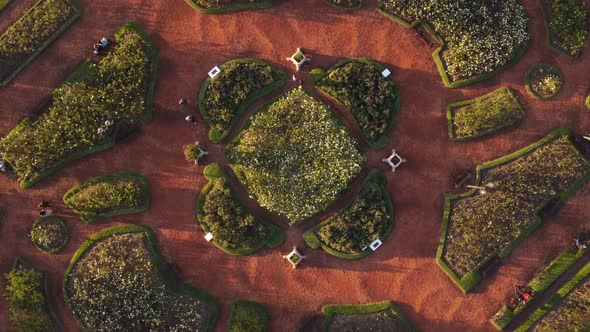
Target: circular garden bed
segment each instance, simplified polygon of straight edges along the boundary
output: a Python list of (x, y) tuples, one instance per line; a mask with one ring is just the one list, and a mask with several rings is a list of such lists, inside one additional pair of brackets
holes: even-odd
[(525, 77), (525, 86), (528, 93), (537, 99), (544, 100), (551, 99), (559, 93), (563, 85), (563, 79), (561, 71), (556, 67), (549, 64), (537, 64), (528, 71)]
[(49, 254), (54, 254), (64, 249), (67, 244), (69, 237), (68, 230), (64, 221), (58, 217), (52, 216), (38, 218), (33, 225), (30, 234), (30, 238), (34, 245), (40, 250)]

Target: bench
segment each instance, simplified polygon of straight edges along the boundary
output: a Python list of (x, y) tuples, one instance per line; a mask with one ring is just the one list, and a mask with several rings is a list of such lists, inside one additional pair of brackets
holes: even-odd
[(500, 265), (501, 261), (499, 256), (496, 256), (493, 258), (481, 267), (481, 277), (484, 278), (494, 273)]
[(458, 189), (464, 185), (468, 180), (472, 178), (473, 174), (471, 171), (467, 171), (455, 179), (454, 184), (454, 188), (457, 189)]

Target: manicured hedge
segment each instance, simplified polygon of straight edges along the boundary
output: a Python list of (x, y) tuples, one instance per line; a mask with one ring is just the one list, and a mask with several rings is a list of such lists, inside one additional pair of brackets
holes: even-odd
[(328, 332), (333, 321), (337, 315), (355, 315), (370, 314), (384, 312), (390, 312), (396, 318), (398, 323), (402, 326), (401, 330), (406, 331), (418, 331), (407, 318), (400, 309), (396, 307), (392, 301), (384, 301), (370, 304), (358, 305), (328, 305), (323, 307), (322, 311), (326, 317), (322, 329), (323, 332)]
[(515, 62), (524, 54), (529, 42), (528, 21), (524, 8), (519, 0), (506, 0), (491, 2), (482, 0), (464, 1), (458, 2), (454, 0), (431, 1), (415, 0), (379, 0), (379, 11), (396, 22), (408, 28), (420, 26), (431, 34), (441, 45), (434, 51), (433, 57), (446, 87), (457, 88), (491, 77)]
[(388, 143), (388, 131), (391, 127), (400, 107), (399, 91), (391, 75), (386, 78), (381, 73), (387, 68), (369, 59), (348, 59), (340, 62), (330, 68), (327, 72), (317, 68), (311, 73), (314, 84), (319, 90), (343, 104), (353, 115), (365, 139), (375, 149), (380, 149), (386, 147)]
[(27, 188), (72, 161), (113, 146), (120, 130), (131, 124), (150, 121), (153, 109), (153, 95), (157, 65), (157, 49), (143, 32), (135, 24), (126, 24), (116, 33), (117, 45), (97, 64), (86, 62), (82, 65), (60, 86), (53, 93), (49, 108), (39, 119), (34, 122), (27, 118), (0, 141), (0, 157), (10, 165), (21, 181), (21, 187)]
[[(307, 244), (314, 249), (321, 247), (330, 254), (343, 259), (357, 259), (365, 257), (372, 252), (367, 246), (375, 239), (385, 240), (392, 230), (394, 217), (392, 203), (386, 189), (386, 177), (378, 170), (373, 170), (366, 178), (362, 187), (353, 201), (343, 210), (302, 234)], [(338, 248), (327, 239), (332, 239), (338, 242)], [(347, 251), (342, 249), (342, 247), (348, 247)]]
[(10, 4), (12, 0), (0, 0), (0, 11), (1, 11), (5, 8)]
[(47, 280), (47, 272), (38, 270), (35, 266), (21, 258), (17, 257), (14, 261), (11, 271), (5, 275), (6, 281), (4, 299), (8, 308), (10, 320), (17, 331), (28, 332), (58, 332), (63, 330), (52, 309), (48, 299)]
[(273, 4), (273, 0), (256, 0), (252, 1), (248, 0), (185, 0), (189, 6), (190, 6), (194, 9), (206, 14), (219, 14), (236, 11), (249, 10), (253, 10), (270, 8)]
[[(206, 306), (208, 314), (202, 327), (205, 331), (212, 331), (217, 319), (219, 304), (216, 298), (209, 294), (188, 284), (179, 284), (173, 281), (163, 267), (164, 261), (159, 251), (157, 241), (149, 227), (137, 225), (129, 225), (109, 228), (95, 234), (82, 244), (79, 249), (75, 252), (65, 273), (63, 287), (63, 291), (66, 302), (83, 329), (88, 330), (94, 329), (84, 324), (84, 319), (90, 319), (98, 324), (105, 330), (110, 330), (115, 327), (124, 330), (123, 321), (113, 326), (104, 313), (97, 312), (102, 316), (81, 317), (79, 310), (74, 302), (71, 286), (75, 275), (75, 267), (99, 244), (110, 239), (123, 239), (136, 233), (141, 233), (144, 238), (145, 249), (149, 255), (140, 267), (140, 269), (150, 265), (153, 272), (148, 275), (157, 279), (145, 279), (143, 274), (126, 272), (120, 275), (117, 280), (111, 280), (111, 283), (119, 283), (118, 287), (129, 289), (133, 289), (128, 281), (133, 282), (135, 286), (140, 286), (143, 281), (148, 287), (152, 286), (156, 290), (163, 289), (169, 297), (184, 297), (184, 304), (188, 300), (195, 301)], [(153, 305), (124, 319), (125, 326), (134, 326), (136, 330), (149, 330), (149, 322), (143, 319), (153, 313), (153, 309), (166, 310), (175, 310), (180, 303), (171, 305), (162, 303), (158, 306)], [(117, 250), (104, 256), (103, 260), (113, 260), (116, 255), (137, 254), (140, 249), (134, 246), (133, 250)], [(114, 289), (112, 294), (121, 297), (133, 298), (137, 301), (136, 297), (145, 294), (141, 292), (129, 294), (120, 294), (118, 289)], [(90, 277), (98, 283), (106, 281), (109, 271), (99, 270), (102, 277), (97, 275)], [(114, 311), (121, 317), (122, 306), (108, 304), (104, 309)], [(133, 259), (127, 261), (125, 271), (131, 271), (131, 263), (138, 264), (138, 256)], [(91, 297), (89, 301), (107, 300), (109, 298), (99, 297)], [(124, 280), (123, 276), (133, 277), (133, 280)], [(94, 288), (99, 289), (104, 286), (96, 284)], [(166, 329), (172, 328), (167, 321)], [(172, 317), (176, 322), (179, 317)], [(192, 325), (189, 329), (195, 328)], [(105, 296), (109, 294), (101, 294)]]
[(585, 0), (540, 0), (540, 4), (543, 10), (545, 21), (546, 32), (549, 46), (559, 53), (564, 54), (574, 59), (579, 57), (584, 47), (588, 32), (586, 20), (588, 15)]
[(199, 109), (204, 119), (210, 127), (209, 138), (214, 142), (218, 143), (225, 138), (248, 106), (257, 99), (283, 86), (286, 81), (286, 74), (282, 71), (274, 69), (264, 61), (250, 58), (244, 58), (227, 62), (219, 66), (221, 71), (215, 78), (207, 78), (202, 85), (199, 96)]
[(549, 64), (537, 64), (530, 68), (525, 75), (525, 87), (528, 93), (535, 98), (541, 100), (547, 100), (552, 98), (560, 92), (563, 85), (563, 76), (560, 70), (556, 67)]
[(268, 330), (268, 314), (265, 306), (259, 303), (250, 301), (239, 300), (232, 303), (231, 308), (231, 317), (226, 332), (264, 332)]
[(34, 222), (30, 234), (30, 238), (34, 245), (40, 250), (48, 254), (54, 254), (59, 252), (65, 248), (69, 239), (69, 233), (66, 224), (62, 219), (55, 216), (40, 217)]
[(337, 7), (342, 8), (348, 10), (354, 10), (361, 9), (364, 3), (364, 0), (324, 0), (328, 3)]
[(504, 87), (477, 98), (463, 101), (451, 104), (447, 107), (448, 133), (451, 140), (456, 141), (463, 141), (478, 138), (492, 133), (513, 125), (521, 121), (525, 117), (525, 112), (518, 100), (515, 96), (511, 89)]
[(339, 119), (337, 119), (327, 106), (316, 99), (302, 88), (297, 87), (257, 110), (238, 135), (225, 150), (225, 155), (240, 181), (245, 185), (251, 196), (257, 200), (260, 205), (286, 219), (292, 225), (328, 208), (361, 170), (365, 157), (360, 150), (356, 141), (349, 134)]
[(143, 175), (137, 173), (127, 172), (121, 172), (97, 177), (87, 181), (71, 189), (63, 195), (63, 201), (86, 223), (99, 219), (117, 215), (137, 213), (145, 211), (149, 208), (150, 202), (150, 197), (149, 184)]
[[(536, 143), (509, 155), (478, 166), (476, 183), (482, 185), (494, 182), (495, 187), (488, 190), (488, 194), (482, 195), (475, 189), (459, 195), (445, 195), (442, 232), (436, 258), (437, 263), (465, 293), (481, 279), (479, 269), (496, 256), (505, 257), (540, 225), (539, 211), (556, 197), (565, 200), (576, 192), (590, 177), (590, 164), (569, 140), (570, 130), (559, 128), (549, 135)], [(463, 234), (449, 227), (452, 217), (463, 218), (457, 226), (466, 227), (472, 224), (482, 228)], [(456, 263), (449, 262), (449, 246), (458, 249), (450, 259)], [(539, 163), (557, 159), (552, 165), (554, 170)], [(470, 218), (468, 211), (478, 211)], [(482, 223), (482, 219), (491, 221)], [(463, 241), (463, 245), (455, 244)]]
[(586, 108), (590, 110), (590, 95), (588, 95), (585, 102)]
[(205, 233), (211, 232), (214, 236), (212, 241), (218, 248), (232, 255), (247, 255), (256, 251), (265, 245), (271, 248), (279, 246), (284, 241), (284, 234), (281, 229), (268, 222), (263, 220), (249, 212), (242, 204), (231, 186), (229, 179), (218, 164), (210, 164), (202, 171), (209, 181), (198, 197), (196, 211), (199, 223)]
[[(5, 85), (9, 82), (70, 26), (82, 13), (82, 6), (74, 0), (39, 0), (36, 4), (24, 13), (22, 17), (9, 27), (0, 37), (0, 86)], [(9, 3), (0, 3), (0, 10), (4, 8)]]

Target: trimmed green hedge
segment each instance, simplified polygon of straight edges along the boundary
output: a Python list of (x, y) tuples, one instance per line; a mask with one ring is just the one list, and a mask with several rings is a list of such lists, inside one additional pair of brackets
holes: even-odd
[(140, 225), (127, 225), (114, 227), (103, 230), (93, 235), (79, 247), (72, 257), (69, 265), (65, 273), (63, 284), (63, 290), (64, 298), (70, 309), (73, 313), (76, 320), (80, 323), (80, 319), (77, 315), (70, 300), (71, 296), (68, 285), (72, 272), (79, 259), (91, 249), (93, 248), (94, 244), (104, 239), (114, 235), (130, 233), (144, 233), (149, 243), (149, 248), (151, 252), (151, 257), (160, 279), (169, 291), (181, 295), (188, 295), (206, 303), (210, 312), (205, 325), (205, 331), (213, 331), (218, 316), (219, 306), (218, 300), (213, 296), (206, 292), (188, 284), (182, 284), (176, 283), (164, 269), (164, 260), (159, 250), (157, 240), (149, 227)]
[(197, 4), (194, 0), (184, 0), (189, 6), (198, 11), (207, 14), (221, 14), (229, 12), (248, 10), (254, 10), (270, 8), (273, 4), (272, 0), (248, 3), (237, 3), (225, 5), (221, 7), (213, 8), (206, 8)]
[[(231, 194), (237, 205), (245, 209), (240, 201), (235, 191), (231, 186), (230, 182), (226, 175), (218, 164), (209, 164), (204, 169), (203, 174), (209, 181), (197, 198), (196, 212), (199, 224), (205, 233), (211, 232), (205, 221), (205, 213), (204, 209), (206, 197), (211, 190), (216, 181), (220, 180), (224, 180), (226, 184), (230, 187)], [(285, 235), (281, 229), (269, 222), (263, 220), (254, 215), (256, 225), (262, 225), (266, 230), (267, 235), (255, 246), (251, 247), (237, 248), (230, 248), (219, 243), (219, 239), (214, 235), (212, 242), (220, 249), (229, 254), (234, 255), (248, 255), (260, 249), (265, 245), (270, 248), (274, 248), (282, 244)], [(246, 214), (252, 215), (250, 212), (246, 211)]]
[[(30, 235), (32, 243), (41, 251), (48, 254), (54, 254), (59, 252), (65, 248), (69, 240), (69, 232), (65, 223), (61, 218), (52, 215), (39, 218), (33, 223)], [(41, 237), (48, 237), (47, 241), (55, 242), (57, 239), (54, 238), (60, 235), (62, 239), (61, 243), (53, 244), (54, 248), (47, 248), (41, 243), (39, 243)], [(44, 225), (50, 223), (56, 225), (60, 229), (50, 229), (45, 233), (41, 233)]]
[[(121, 172), (97, 177), (87, 181), (67, 191), (63, 196), (63, 200), (84, 222), (88, 223), (98, 219), (105, 218), (117, 215), (139, 213), (147, 210), (150, 205), (150, 194), (149, 185), (145, 177), (139, 173), (127, 172)], [(106, 192), (100, 191), (90, 193), (87, 199), (91, 201), (103, 202), (111, 199), (115, 199), (121, 203), (131, 201), (135, 202), (133, 206), (114, 206), (108, 209), (98, 210), (81, 206), (75, 206), (76, 195), (95, 186), (108, 186)], [(115, 186), (121, 183), (135, 183), (134, 187), (135, 191), (131, 192)], [(108, 197), (102, 198), (101, 195), (106, 194), (116, 194), (116, 197)]]
[[(208, 77), (202, 84), (199, 95), (199, 109), (204, 121), (210, 126), (209, 139), (216, 143), (220, 142), (226, 137), (245, 111), (255, 100), (276, 90), (285, 84), (287, 76), (285, 72), (274, 69), (264, 61), (251, 58), (243, 58), (229, 61), (219, 66), (221, 72), (212, 79)], [(253, 66), (261, 66), (266, 67), (270, 70), (273, 80), (270, 84), (262, 86), (258, 89), (254, 89), (245, 95), (243, 90), (251, 87), (244, 86), (243, 82), (233, 82), (227, 86), (239, 90), (235, 91), (220, 91), (218, 98), (238, 100), (236, 99), (241, 99), (237, 105), (229, 111), (233, 113), (227, 124), (223, 125), (215, 122), (207, 107), (207, 95), (211, 82), (217, 81), (225, 79), (227, 73), (245, 75), (245, 79), (251, 78), (252, 74), (238, 68), (245, 67), (249, 69)], [(227, 127), (220, 131), (217, 126)], [(234, 92), (239, 93), (237, 96), (227, 92)], [(218, 105), (222, 108), (228, 105)]]
[(331, 5), (335, 6), (335, 7), (347, 10), (357, 10), (362, 8), (364, 4), (364, 0), (323, 0), (326, 2)]
[(590, 110), (590, 95), (588, 95), (585, 101), (586, 108), (589, 110)]
[[(535, 207), (535, 219), (528, 227), (521, 231), (519, 235), (505, 247), (502, 250), (490, 252), (488, 256), (477, 264), (470, 272), (466, 273), (463, 277), (459, 277), (446, 262), (443, 256), (447, 238), (447, 234), (450, 217), (451, 205), (453, 201), (474, 195), (477, 195), (477, 190), (475, 189), (458, 195), (450, 194), (445, 194), (442, 228), (441, 235), (436, 257), (436, 262), (464, 293), (468, 292), (481, 278), (479, 270), (487, 263), (496, 256), (502, 257), (506, 256), (535, 230), (541, 223), (541, 219), (538, 214), (553, 198), (553, 196)], [(496, 167), (510, 162), (532, 152), (555, 139), (562, 137), (569, 137), (570, 131), (563, 128), (558, 128), (544, 138), (533, 144), (506, 156), (500, 158), (477, 166), (476, 171), (476, 184), (480, 184), (482, 180), (482, 174)], [(590, 169), (587, 168), (585, 172), (581, 175), (579, 179), (564, 191), (555, 195), (563, 200), (567, 199), (575, 193), (586, 181), (590, 179)], [(588, 164), (588, 161), (584, 158), (580, 152), (576, 150), (576, 154)]]
[(13, 0), (0, 0), (0, 11), (1, 11), (7, 7), (11, 2)]
[[(448, 134), (452, 141), (463, 141), (478, 138), (495, 132), (518, 123), (524, 118), (525, 112), (511, 89), (504, 87), (477, 98), (450, 104), (447, 108)], [(459, 129), (470, 132), (470, 134), (458, 135), (457, 132)], [(460, 112), (465, 113), (467, 112), (471, 114), (460, 114)], [(458, 127), (463, 124), (462, 128)]]
[(323, 332), (328, 332), (333, 319), (336, 315), (359, 314), (367, 314), (376, 313), (384, 311), (391, 311), (405, 326), (407, 330), (416, 332), (417, 330), (407, 318), (400, 309), (396, 307), (392, 301), (384, 301), (375, 303), (360, 305), (328, 305), (323, 307), (322, 311), (326, 317), (325, 318), (322, 329)]
[[(563, 85), (563, 75), (558, 67), (548, 64), (542, 63), (532, 66), (526, 73), (524, 81), (526, 90), (530, 95), (539, 100), (547, 100), (553, 98), (560, 92)], [(537, 92), (539, 88), (550, 88), (550, 94), (542, 95)], [(551, 79), (545, 81), (542, 79)]]
[(231, 316), (226, 332), (264, 332), (268, 330), (268, 322), (269, 320), (267, 311), (265, 306), (257, 302), (241, 300), (236, 300), (231, 305)]
[(548, 46), (558, 53), (565, 55), (573, 59), (579, 58), (584, 47), (588, 32), (586, 25), (586, 20), (588, 13), (583, 0), (538, 0), (543, 11)]
[(341, 211), (336, 215), (322, 222), (304, 233), (303, 238), (310, 247), (314, 249), (321, 247), (328, 253), (342, 259), (359, 259), (367, 256), (372, 252), (368, 247), (366, 250), (356, 253), (343, 253), (329, 246), (329, 244), (323, 242), (318, 234), (315, 234), (323, 227), (331, 223), (341, 214), (351, 208), (358, 198), (363, 189), (370, 181), (378, 183), (386, 205), (386, 218), (389, 220), (387, 226), (383, 234), (378, 237), (383, 241), (384, 241), (392, 231), (394, 216), (393, 207), (389, 196), (386, 189), (386, 179), (382, 172), (378, 170), (372, 170), (364, 181), (364, 183), (356, 197), (350, 202), (348, 206)]

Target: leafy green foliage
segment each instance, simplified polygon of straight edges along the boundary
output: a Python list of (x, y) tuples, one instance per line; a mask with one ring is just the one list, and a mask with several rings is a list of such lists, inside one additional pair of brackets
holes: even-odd
[(540, 332), (547, 331), (584, 331), (590, 328), (588, 317), (590, 317), (590, 278), (586, 278), (583, 282), (563, 298), (561, 302), (542, 318), (533, 329)]
[(184, 151), (185, 159), (188, 161), (198, 161), (200, 157), (200, 148), (199, 144), (195, 143), (194, 143), (187, 145), (184, 147)]
[(10, 4), (12, 0), (0, 0), (0, 11), (1, 11), (9, 5), (7, 4)]
[(330, 2), (336, 5), (346, 8), (357, 8), (361, 6), (362, 4), (362, 0), (327, 0)]
[(237, 301), (232, 304), (232, 308), (230, 321), (226, 332), (263, 332), (267, 331), (268, 313), (267, 315), (266, 308), (262, 305), (254, 302), (242, 301)]
[(374, 66), (368, 63), (357, 61), (352, 61), (336, 68), (329, 70), (327, 76), (315, 84), (319, 89), (341, 101), (353, 115), (368, 142), (374, 143), (380, 139), (386, 132), (397, 108), (395, 98), (395, 87), (392, 81), (384, 78), (379, 70)]
[(0, 82), (4, 81), (10, 77), (25, 61), (55, 33), (76, 13), (68, 0), (40, 0), (31, 10), (26, 12), (20, 19), (7, 29), (5, 33), (0, 37)]
[(558, 94), (563, 85), (563, 81), (561, 72), (558, 68), (548, 64), (537, 64), (528, 71), (525, 78), (525, 82), (527, 89), (527, 91), (537, 98), (542, 99), (548, 99)]
[(47, 253), (54, 253), (62, 249), (68, 241), (68, 231), (65, 224), (61, 219), (54, 217), (48, 217), (44, 218), (41, 218), (34, 223), (30, 233), (30, 239), (38, 248)]
[(547, 6), (550, 10), (550, 18), (549, 25), (553, 44), (573, 57), (578, 57), (583, 49), (588, 33), (586, 26), (586, 20), (588, 13), (586, 8), (586, 4), (584, 0), (545, 0)]
[(588, 95), (586, 99), (585, 104), (588, 110), (589, 109), (590, 111), (590, 95)]
[(347, 132), (344, 126), (335, 119), (327, 107), (300, 88), (296, 88), (257, 112), (240, 134), (226, 149), (225, 153), (228, 160), (249, 191), (256, 199), (260, 205), (288, 219), (291, 225), (325, 209), (334, 202), (337, 196), (360, 171), (365, 158), (360, 151), (356, 142)]
[(444, 259), (456, 274), (461, 277), (476, 267), (478, 263), (494, 252), (504, 249), (526, 229), (535, 222), (537, 209), (559, 193), (564, 192), (583, 177), (590, 167), (588, 161), (583, 158), (567, 137), (559, 137), (529, 153), (510, 162), (490, 169), (482, 176), (480, 183), (484, 185), (493, 184), (493, 188), (487, 189), (487, 194), (475, 194), (454, 200), (452, 204), (444, 254)]
[(267, 0), (190, 0), (192, 1), (197, 5), (203, 8), (210, 9), (216, 8), (220, 8), (233, 5), (240, 4), (260, 3), (267, 2)]
[(381, 0), (381, 8), (386, 12), (397, 16), (408, 22), (422, 20), (430, 24), (445, 42), (446, 46), (441, 55), (447, 72), (454, 81), (467, 79), (492, 72), (506, 65), (530, 39), (527, 28), (528, 20), (520, 0), (495, 0), (491, 1), (483, 0)]

